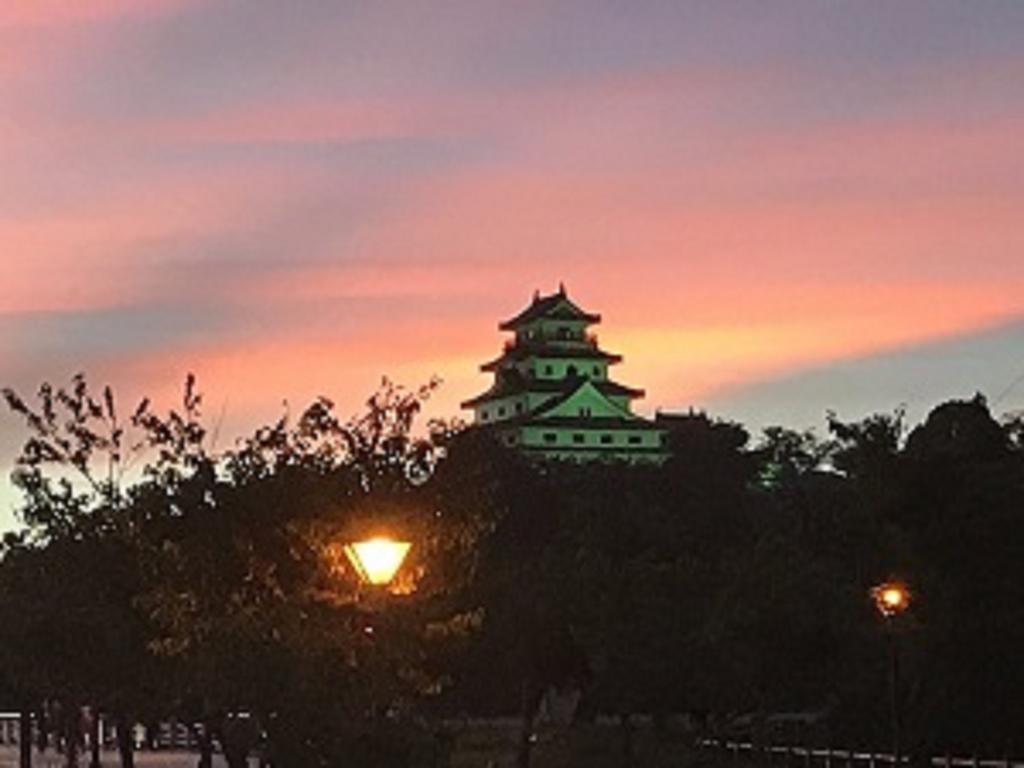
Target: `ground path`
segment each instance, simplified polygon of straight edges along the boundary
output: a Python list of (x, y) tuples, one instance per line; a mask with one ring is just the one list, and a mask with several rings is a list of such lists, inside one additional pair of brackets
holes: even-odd
[[(135, 763), (137, 768), (195, 768), (198, 761), (198, 753), (168, 750), (155, 752), (140, 751), (136, 753)], [(41, 753), (33, 750), (33, 768), (63, 768), (64, 762), (63, 756), (52, 750)], [(0, 746), (0, 768), (18, 768), (18, 752), (16, 746)], [(104, 768), (117, 768), (121, 765), (117, 751), (103, 751), (101, 761)], [(213, 768), (226, 768), (226, 764), (221, 755), (214, 755)], [(89, 755), (80, 756), (79, 764), (80, 768), (87, 768), (89, 761)], [(249, 763), (255, 768), (257, 762), (253, 760)]]

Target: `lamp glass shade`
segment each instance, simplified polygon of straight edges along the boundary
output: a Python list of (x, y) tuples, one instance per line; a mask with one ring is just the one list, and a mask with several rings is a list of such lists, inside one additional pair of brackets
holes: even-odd
[(392, 581), (405, 559), (411, 547), (411, 542), (394, 540), (386, 537), (376, 537), (346, 545), (344, 549), (346, 556), (359, 576), (364, 582), (377, 586), (387, 585)]

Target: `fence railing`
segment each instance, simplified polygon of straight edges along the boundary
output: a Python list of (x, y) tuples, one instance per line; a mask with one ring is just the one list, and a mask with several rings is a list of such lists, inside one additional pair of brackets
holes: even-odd
[[(774, 745), (718, 739), (702, 739), (697, 744), (704, 749), (719, 750), (736, 760), (742, 757), (754, 759), (760, 757), (770, 763), (780, 762), (804, 768), (854, 768), (858, 766), (869, 768), (879, 768), (886, 765), (893, 766), (896, 761), (892, 754), (827, 748), (816, 748), (787, 745)], [(1010, 758), (998, 759), (984, 759), (977, 757), (961, 757), (949, 755), (933, 756), (929, 763), (937, 768), (1024, 768), (1024, 762), (1015, 761)], [(910, 765), (910, 758), (905, 755), (900, 758), (900, 766)]]
[[(143, 749), (150, 746), (159, 749), (192, 749), (197, 747), (197, 740), (194, 732), (183, 723), (176, 721), (163, 721), (148, 728), (141, 724), (134, 725), (131, 730), (131, 740), (135, 749)], [(15, 712), (0, 712), (0, 746), (18, 745), (20, 738), (20, 714)], [(106, 748), (116, 746), (117, 728), (101, 717), (98, 726), (99, 743)], [(38, 725), (35, 715), (31, 720), (33, 742), (38, 737)], [(87, 738), (89, 734), (82, 734)]]

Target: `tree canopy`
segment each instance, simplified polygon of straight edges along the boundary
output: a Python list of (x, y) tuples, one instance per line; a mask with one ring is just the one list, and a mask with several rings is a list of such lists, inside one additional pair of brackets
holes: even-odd
[[(525, 721), (522, 761), (528, 760), (528, 733), (546, 690), (579, 690), (578, 716), (651, 714), (659, 722), (672, 713), (689, 712), (725, 731), (742, 721), (771, 738), (772, 714), (800, 712), (817, 727), (799, 736), (874, 747), (888, 742), (886, 632), (869, 599), (869, 588), (892, 575), (911, 583), (914, 604), (897, 626), (906, 671), (899, 695), (911, 744), (918, 750), (962, 749), (1004, 755), (1024, 728), (1024, 666), (1016, 656), (1024, 638), (1024, 584), (1019, 577), (1024, 545), (1024, 432), (1019, 419), (996, 420), (982, 397), (941, 404), (910, 430), (901, 411), (846, 423), (829, 414), (826, 436), (774, 426), (755, 438), (743, 426), (695, 413), (666, 419), (671, 457), (664, 465), (530, 463), (480, 430), (453, 423), (416, 424), (435, 382), (411, 392), (386, 381), (358, 414), (344, 420), (330, 400), (318, 398), (295, 419), (284, 417), (217, 453), (210, 448), (196, 382), (188, 377), (178, 406), (162, 413), (144, 399), (123, 418), (110, 387), (95, 392), (81, 375), (64, 388), (42, 385), (34, 399), (3, 391), (29, 432), (12, 478), (23, 494), (22, 531), (6, 537), (0, 569), (2, 688), (11, 705), (27, 713), (48, 705), (74, 730), (73, 714), (86, 705), (122, 725), (171, 717), (196, 725), (206, 766), (214, 737), (237, 766), (262, 732), (272, 764), (321, 766), (343, 755), (361, 765), (418, 765), (440, 747), (430, 734), (448, 714), (521, 712)], [(415, 546), (387, 601), (368, 593), (342, 554), (342, 544), (379, 531), (401, 531)]]

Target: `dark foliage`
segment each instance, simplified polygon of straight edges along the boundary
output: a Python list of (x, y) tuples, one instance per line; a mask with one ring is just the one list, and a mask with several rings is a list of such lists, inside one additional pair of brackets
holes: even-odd
[[(0, 566), (0, 654), (5, 672), (0, 691), (13, 709), (46, 707), (67, 714), (87, 705), (122, 723), (177, 716), (220, 741), (234, 766), (260, 741), (273, 765), (418, 766), (436, 760), (443, 743), (432, 735), (445, 715), (520, 712), (525, 719), (520, 763), (528, 762), (531, 729), (546, 690), (582, 692), (578, 716), (652, 714), (658, 723), (675, 711), (708, 715), (709, 726), (764, 737), (823, 739), (874, 747), (888, 744), (887, 634), (867, 594), (871, 586), (892, 575), (907, 579), (914, 592), (913, 608), (893, 625), (904, 657), (900, 704), (911, 749), (1013, 753), (1024, 730), (1024, 578), (1024, 430), (1019, 419), (998, 423), (981, 397), (942, 404), (907, 435), (902, 412), (846, 423), (830, 415), (828, 439), (777, 427), (754, 442), (742, 426), (694, 414), (665, 419), (672, 456), (663, 466), (530, 464), (480, 431), (439, 423), (416, 432), (415, 420), (434, 383), (412, 393), (386, 382), (356, 418), (341, 420), (329, 400), (317, 400), (294, 421), (284, 418), (217, 455), (208, 449), (196, 384), (189, 378), (179, 407), (161, 415), (145, 399), (122, 420), (109, 387), (94, 395), (83, 376), (64, 389), (43, 386), (33, 402), (7, 390), (4, 398), (30, 431), (13, 478), (24, 495), (24, 532), (7, 537)], [(342, 557), (339, 544), (379, 530), (400, 530), (416, 543), (395, 590), (387, 600), (366, 594)], [(777, 731), (773, 713), (797, 713), (818, 725), (800, 733)]]

